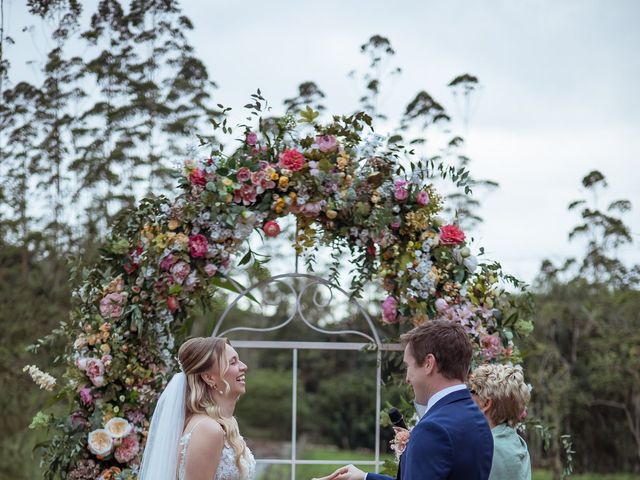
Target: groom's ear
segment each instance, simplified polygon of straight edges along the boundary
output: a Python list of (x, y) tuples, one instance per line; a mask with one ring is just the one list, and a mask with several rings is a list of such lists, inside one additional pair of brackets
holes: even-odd
[(429, 375), (435, 372), (437, 367), (436, 364), (436, 360), (434, 355), (430, 353), (428, 354), (427, 354), (423, 363), (422, 367), (427, 375)]

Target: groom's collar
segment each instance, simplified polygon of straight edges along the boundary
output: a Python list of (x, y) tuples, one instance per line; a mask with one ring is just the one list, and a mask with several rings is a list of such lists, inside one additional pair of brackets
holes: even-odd
[(431, 396), (427, 404), (427, 407), (425, 411), (423, 416), (427, 415), (428, 412), (442, 399), (450, 394), (455, 392), (464, 390), (468, 392), (467, 388), (465, 384), (461, 384), (453, 386), (444, 388)]

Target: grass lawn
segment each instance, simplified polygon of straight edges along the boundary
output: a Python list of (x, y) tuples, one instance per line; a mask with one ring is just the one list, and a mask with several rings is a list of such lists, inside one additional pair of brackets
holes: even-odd
[[(301, 458), (307, 460), (334, 460), (338, 463), (334, 465), (297, 465), (296, 470), (296, 480), (310, 480), (315, 477), (319, 477), (327, 475), (337, 468), (345, 464), (342, 460), (372, 460), (372, 454), (364, 452), (354, 452), (333, 450), (325, 448), (307, 448)], [(256, 480), (285, 480), (290, 478), (291, 472), (290, 467), (285, 465), (270, 465), (268, 466), (258, 466), (260, 473)], [(572, 475), (569, 479), (580, 480), (640, 480), (640, 475), (622, 474), (608, 474), (604, 475), (594, 474), (583, 474), (579, 475)], [(542, 470), (534, 470), (532, 480), (551, 480), (552, 476), (549, 472)], [(364, 471), (371, 470), (371, 466), (363, 465), (359, 465), (355, 464)], [(391, 455), (386, 454), (381, 456), (381, 460), (392, 459)]]

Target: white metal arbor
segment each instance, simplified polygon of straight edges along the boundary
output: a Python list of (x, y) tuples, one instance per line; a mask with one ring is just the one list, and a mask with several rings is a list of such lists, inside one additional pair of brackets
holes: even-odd
[[(291, 479), (296, 480), (296, 465), (332, 465), (354, 463), (371, 466), (376, 473), (381, 465), (380, 456), (380, 421), (379, 414), (381, 407), (381, 356), (383, 350), (402, 350), (399, 344), (383, 344), (380, 340), (377, 330), (367, 311), (342, 288), (321, 277), (300, 273), (292, 273), (274, 276), (256, 283), (241, 291), (224, 311), (215, 326), (212, 335), (229, 337), (236, 348), (292, 350), (292, 405), (291, 454), (289, 459), (263, 458), (256, 459), (259, 464), (276, 464), (289, 465), (291, 469)], [(368, 461), (348, 459), (339, 461), (331, 460), (305, 460), (297, 458), (297, 399), (298, 351), (303, 350), (333, 350), (362, 351), (366, 349), (375, 350), (376, 356), (375, 433), (375, 447), (374, 458)], [(272, 284), (277, 284), (287, 290), (295, 299), (294, 309), (286, 320), (277, 325), (265, 328), (243, 327), (236, 327), (223, 330), (222, 326), (229, 312), (236, 307), (239, 301), (246, 297), (251, 298), (252, 292), (264, 289)], [(354, 305), (366, 321), (369, 331), (345, 330), (331, 331), (312, 324), (307, 318), (302, 308), (302, 297), (314, 287), (324, 286), (329, 294), (329, 300), (323, 303), (317, 289), (312, 297), (314, 305), (325, 308), (331, 301), (335, 292), (343, 294), (350, 304)], [(363, 342), (312, 342), (293, 339), (282, 341), (234, 340), (232, 334), (236, 332), (248, 332), (261, 333), (272, 332), (283, 328), (297, 319), (303, 322), (307, 327), (317, 332), (328, 335), (350, 335), (362, 338)], [(303, 282), (299, 286), (296, 282)]]

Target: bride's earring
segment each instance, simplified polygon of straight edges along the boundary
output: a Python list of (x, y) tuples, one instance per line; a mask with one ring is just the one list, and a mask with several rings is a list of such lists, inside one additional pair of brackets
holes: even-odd
[(220, 395), (224, 395), (224, 392), (221, 390), (217, 390), (217, 389), (217, 385), (215, 384), (213, 384), (213, 388), (216, 389), (217, 391)]

